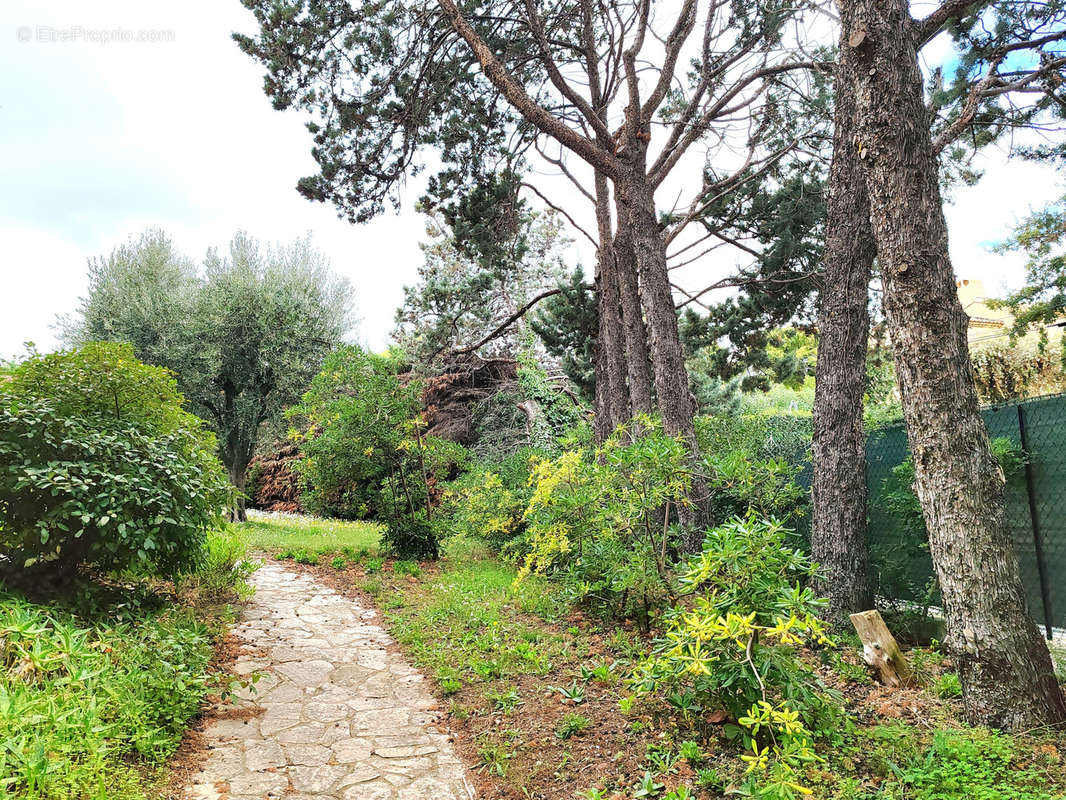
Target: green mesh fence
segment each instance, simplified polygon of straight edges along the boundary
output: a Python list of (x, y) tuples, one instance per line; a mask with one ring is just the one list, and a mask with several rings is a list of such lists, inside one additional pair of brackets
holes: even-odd
[[(1026, 455), (1027, 463), (1009, 472), (1005, 496), (1008, 520), (1034, 618), (1047, 627), (1066, 627), (1066, 395), (1061, 394), (984, 408), (982, 413), (991, 438), (1008, 440), (1014, 453)], [(900, 424), (881, 428), (870, 433), (867, 443), (867, 482), (869, 493), (869, 537), (874, 589), (879, 596), (914, 603), (935, 605), (939, 604), (924, 525), (898, 500), (907, 476), (896, 469), (909, 457), (905, 428)]]

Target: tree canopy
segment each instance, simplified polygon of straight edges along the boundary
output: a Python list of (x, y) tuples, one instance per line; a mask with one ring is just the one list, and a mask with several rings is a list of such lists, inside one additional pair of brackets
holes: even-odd
[(243, 490), (246, 470), (264, 423), (278, 419), (283, 407), (297, 400), (319, 368), (325, 355), (339, 343), (352, 324), (351, 286), (331, 273), (326, 260), (307, 237), (285, 245), (263, 247), (245, 233), (237, 233), (225, 254), (209, 250), (201, 270), (179, 253), (163, 231), (151, 230), (115, 249), (109, 257), (90, 261), (89, 290), (73, 320), (66, 320), (64, 336), (70, 344), (104, 340), (129, 342), (144, 361), (173, 370), (190, 409), (206, 421), (218, 436), (219, 453), (235, 486)]

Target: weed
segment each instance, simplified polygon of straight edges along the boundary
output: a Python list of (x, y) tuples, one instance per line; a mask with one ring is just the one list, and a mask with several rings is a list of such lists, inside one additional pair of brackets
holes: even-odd
[(601, 663), (594, 668), (591, 672), (591, 678), (605, 685), (610, 685), (617, 682), (618, 676), (612, 671), (612, 667), (606, 663)]
[(585, 702), (586, 698), (585, 690), (575, 681), (568, 687), (548, 687), (553, 691), (558, 692), (564, 700), (572, 702), (576, 705)]
[(283, 550), (278, 554), (278, 558), (294, 560), (297, 563), (308, 565), (314, 565), (318, 564), (318, 555), (303, 548)]
[(505, 692), (491, 690), (485, 693), (486, 698), (492, 701), (495, 709), (504, 713), (509, 713), (515, 709), (521, 702), (519, 694), (517, 690), (513, 688)]
[(646, 772), (642, 778), (634, 788), (632, 797), (637, 798), (651, 798), (659, 796), (664, 788), (663, 784), (656, 782), (654, 777), (650, 772)]
[(912, 671), (915, 679), (920, 686), (929, 686), (935, 673), (934, 667), (942, 661), (942, 657), (937, 653), (931, 650), (922, 648), (914, 648), (909, 653)]
[(647, 747), (647, 761), (657, 775), (673, 771), (675, 765), (679, 756), (668, 747), (654, 744)]
[(506, 776), (509, 761), (515, 753), (503, 745), (496, 743), (490, 743), (480, 747), (478, 751), (482, 767), (490, 774), (500, 777)]
[(454, 694), (460, 691), (462, 687), (462, 683), (456, 678), (449, 677), (440, 680), (440, 685), (442, 692), (446, 695)]
[(452, 701), (449, 706), (449, 714), (457, 719), (464, 720), (470, 716), (470, 712), (469, 708), (462, 704), (455, 701)]
[(343, 556), (336, 556), (331, 560), (330, 564), (332, 568), (336, 570), (340, 570), (344, 569), (347, 565), (347, 559)]
[(828, 649), (823, 651), (823, 661), (843, 680), (851, 684), (866, 685), (872, 685), (873, 681), (866, 666), (849, 660), (838, 650)]
[(701, 769), (697, 771), (697, 780), (700, 787), (712, 791), (718, 792), (724, 789), (726, 782), (717, 769), (711, 768)]
[(692, 765), (697, 766), (704, 761), (702, 750), (698, 742), (691, 740), (687, 740), (682, 742), (679, 748), (679, 755)]
[(934, 692), (938, 697), (945, 698), (961, 697), (962, 693), (962, 689), (960, 680), (957, 674), (948, 672), (941, 675), (936, 681), (933, 687)]
[(381, 557), (373, 557), (375, 558), (370, 558), (366, 561), (365, 568), (367, 574), (374, 574), (380, 572), (385, 563), (385, 559)]
[(401, 576), (419, 577), (421, 574), (421, 568), (415, 561), (398, 560), (394, 562), (392, 567), (394, 574)]
[(572, 712), (566, 714), (556, 730), (557, 736), (561, 739), (567, 739), (574, 735), (583, 732), (590, 724), (590, 720), (586, 717)]
[(487, 680), (491, 679), (495, 679), (503, 677), (503, 671), (502, 662), (498, 659), (494, 658), (492, 659), (475, 661), (471, 665), (471, 669), (480, 677)]

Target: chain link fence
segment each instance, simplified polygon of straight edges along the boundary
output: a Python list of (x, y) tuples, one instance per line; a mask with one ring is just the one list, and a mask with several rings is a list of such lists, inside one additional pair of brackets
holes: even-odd
[[(986, 407), (981, 412), (1007, 475), (1005, 499), (1008, 523), (1020, 563), (1032, 613), (1050, 637), (1053, 627), (1066, 628), (1066, 393)], [(900, 423), (872, 430), (867, 441), (867, 483), (869, 494), (869, 536), (872, 576), (876, 595), (924, 607), (940, 605), (924, 524), (909, 485), (912, 477), (905, 427)]]

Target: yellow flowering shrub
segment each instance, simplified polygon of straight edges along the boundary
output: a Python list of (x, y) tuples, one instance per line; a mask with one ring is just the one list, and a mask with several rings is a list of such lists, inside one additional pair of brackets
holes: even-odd
[(735, 722), (726, 729), (748, 752), (743, 758), (748, 764), (746, 787), (754, 797), (791, 798), (806, 794), (800, 774), (804, 765), (818, 759), (811, 743), (818, 736), (834, 735), (841, 715), (839, 700), (799, 658), (796, 649), (805, 646), (832, 646), (825, 624), (816, 616), (822, 605), (806, 585), (815, 568), (803, 553), (787, 544), (787, 533), (779, 522), (751, 517), (735, 520), (708, 532), (703, 550), (680, 569), (678, 584), (685, 596), (666, 617), (663, 634), (633, 680), (638, 693), (665, 692), (671, 703), (688, 715), (724, 709)]
[(529, 550), (518, 580), (532, 572), (551, 575), (564, 583), (574, 601), (584, 602), (611, 616), (638, 618), (647, 628), (652, 615), (676, 593), (673, 563), (679, 538), (675, 512), (686, 501), (692, 478), (686, 445), (678, 438), (666, 436), (657, 420), (642, 416), (629, 428), (621, 428), (598, 449), (573, 449), (555, 458), (536, 461), (530, 475), (532, 493), (524, 515)]

